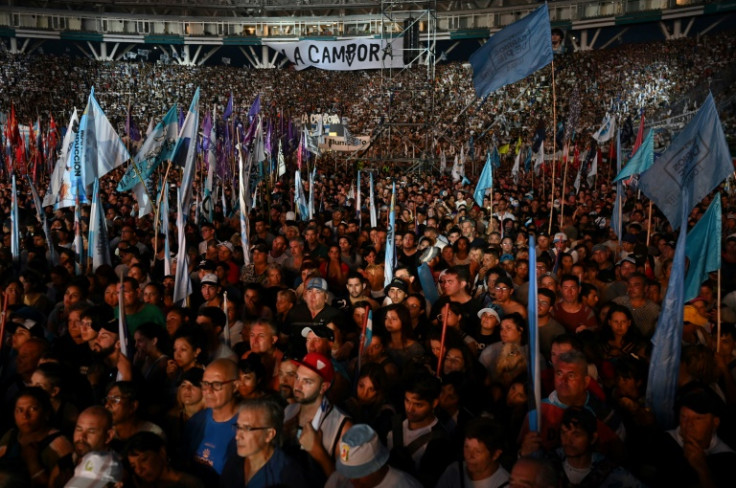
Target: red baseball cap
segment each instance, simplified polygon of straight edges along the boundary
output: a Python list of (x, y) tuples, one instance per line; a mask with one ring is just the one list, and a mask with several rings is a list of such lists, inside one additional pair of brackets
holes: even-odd
[(330, 359), (321, 354), (312, 352), (307, 354), (301, 361), (291, 360), (296, 364), (308, 368), (316, 373), (326, 382), (331, 384), (334, 380), (335, 374), (334, 368)]

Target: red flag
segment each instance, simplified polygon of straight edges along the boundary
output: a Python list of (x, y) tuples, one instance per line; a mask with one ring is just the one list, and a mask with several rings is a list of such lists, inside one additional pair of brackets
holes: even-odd
[(641, 145), (643, 141), (644, 128), (645, 124), (645, 118), (644, 114), (642, 114), (640, 122), (640, 126), (638, 132), (634, 145), (632, 149), (632, 155), (635, 154), (638, 149)]

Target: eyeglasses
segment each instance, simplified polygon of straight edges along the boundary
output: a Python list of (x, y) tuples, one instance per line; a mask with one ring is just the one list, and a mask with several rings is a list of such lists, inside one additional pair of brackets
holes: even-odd
[(231, 379), (223, 382), (217, 381), (214, 382), (202, 381), (201, 384), (202, 389), (211, 389), (215, 391), (221, 391), (224, 385), (230, 383), (235, 382), (237, 379)]
[(236, 433), (241, 432), (249, 433), (248, 432), (263, 430), (266, 430), (274, 428), (274, 427), (267, 426), (257, 427), (246, 425), (235, 424), (231, 426)]
[(498, 286), (494, 288), (496, 289), (494, 290), (499, 291), (507, 291), (511, 289), (508, 287), (502, 287)]
[(112, 404), (116, 405), (119, 404), (125, 399), (130, 398), (126, 396), (107, 396), (102, 399), (103, 400), (105, 404)]

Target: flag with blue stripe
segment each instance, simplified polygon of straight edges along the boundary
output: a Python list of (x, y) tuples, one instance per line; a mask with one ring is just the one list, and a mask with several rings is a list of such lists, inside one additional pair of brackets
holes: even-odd
[(684, 301), (686, 302), (698, 296), (701, 284), (708, 279), (708, 274), (719, 269), (721, 265), (722, 208), (720, 192), (718, 193), (702, 217), (689, 233), (687, 238), (686, 253), (689, 263), (685, 281)]
[(395, 215), (396, 193), (396, 185), (394, 180), (392, 187), (392, 193), (389, 210), (389, 220), (387, 232), (386, 243), (384, 266), (384, 286), (388, 286), (393, 279), (393, 272), (395, 256)]
[(483, 200), (488, 189), (492, 189), (493, 181), (492, 172), (493, 174), (492, 158), (489, 152), (484, 167), (480, 176), (473, 195), (474, 199), (479, 206), (483, 209)]

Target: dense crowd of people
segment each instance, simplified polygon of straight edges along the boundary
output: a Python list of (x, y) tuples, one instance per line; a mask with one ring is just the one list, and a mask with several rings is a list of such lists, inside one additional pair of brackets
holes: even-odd
[[(474, 187), (444, 172), (408, 175), (392, 165), (374, 172), (375, 202), (370, 202), (367, 170), (356, 187), (356, 169), (334, 165), (337, 156), (326, 154), (305, 164), (318, 168), (313, 187), (314, 219), (296, 214), (293, 177), (263, 178), (248, 219), (248, 244), (241, 242), (239, 213), (232, 210), (238, 181), (226, 181), (209, 217), (206, 210), (192, 207), (182, 230), (171, 217), (163, 230), (152, 214), (139, 218), (132, 193), (115, 191), (123, 169), (110, 172), (100, 183), (112, 263), (94, 267), (74, 255), (75, 232), (87, 237), (90, 209), (84, 205), (76, 225), (73, 208), (45, 210), (58, 263), (53, 263), (26, 178), (17, 179), (21, 233), (19, 259), (13, 259), (10, 240), (11, 186), (3, 180), (0, 197), (4, 218), (0, 263), (3, 309), (0, 330), (0, 486), (49, 486), (222, 487), (381, 487), (732, 486), (736, 439), (736, 209), (731, 186), (724, 186), (721, 269), (701, 285), (698, 296), (685, 305), (674, 425), (659, 425), (646, 398), (652, 343), (672, 269), (677, 237), (666, 219), (629, 185), (620, 240), (610, 227), (614, 204), (613, 165), (574, 192), (574, 172), (528, 172), (514, 179), (505, 160), (480, 206), (473, 198)], [(244, 114), (257, 92), (270, 115), (333, 112), (349, 118), (356, 134), (378, 128), (384, 102), (377, 74), (278, 70), (244, 72), (229, 68), (191, 68), (4, 55), (2, 105), (14, 104), (21, 120), (51, 111), (58, 121), (72, 105), (83, 106), (92, 84), (111, 121), (123, 127), (128, 110), (143, 125), (202, 87), (204, 99), (224, 107), (231, 89)], [(724, 35), (561, 56), (554, 63), (563, 107), (575, 92), (580, 96), (579, 140), (584, 141), (614, 104), (622, 117), (667, 111), (691, 89), (724, 69), (735, 38)], [(469, 70), (460, 64), (438, 65), (438, 142), (451, 154), (503, 114), (504, 120), (492, 134), (501, 143), (532, 139), (540, 120), (551, 120), (548, 68), (457, 115), (473, 101)], [(542, 387), (541, 425), (535, 427), (529, 413), (532, 360), (538, 360)], [(176, 268), (184, 265), (193, 291), (184, 302), (174, 302)], [(529, 307), (529, 243), (536, 246), (537, 303)], [(529, 313), (536, 313), (541, 357), (532, 358), (529, 348)], [(696, 224), (714, 195), (695, 205), (690, 224)], [(422, 83), (423, 70), (407, 70), (403, 84)], [(176, 254), (182, 231), (187, 259), (165, 263)], [(733, 111), (721, 114), (726, 133), (734, 134)], [(395, 226), (387, 225), (395, 185)], [(419, 121), (426, 114), (406, 108), (402, 115)], [(202, 189), (205, 171), (197, 171), (193, 191)], [(172, 170), (167, 183), (179, 185), (179, 170)]]

